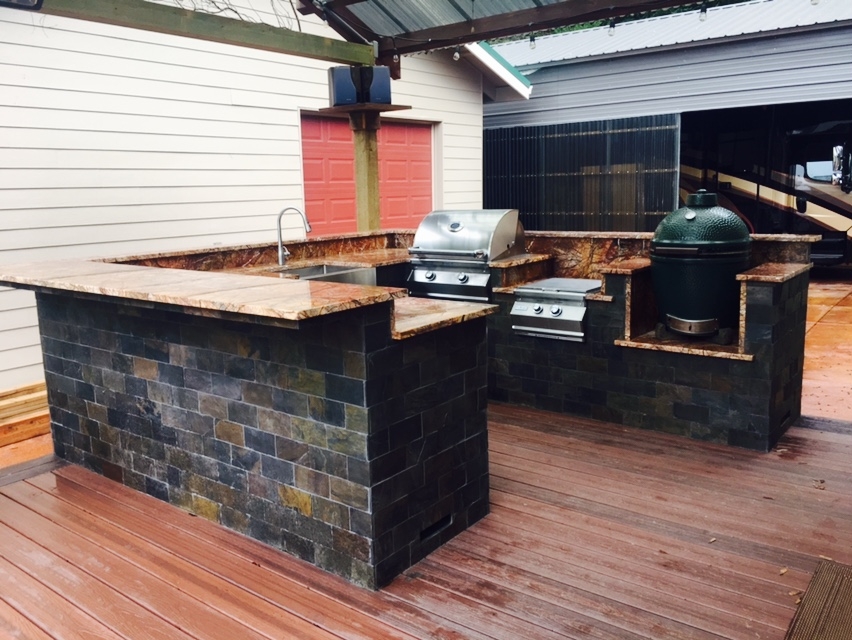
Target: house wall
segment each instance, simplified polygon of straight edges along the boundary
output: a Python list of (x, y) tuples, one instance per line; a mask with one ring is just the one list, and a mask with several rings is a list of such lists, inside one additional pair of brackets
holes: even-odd
[(739, 40), (733, 39), (705, 45), (570, 61), (541, 69), (529, 76), (534, 86), (530, 100), (522, 104), (508, 102), (485, 105), (485, 128), (581, 122), (736, 107), (840, 99), (852, 96), (852, 26), (847, 24), (787, 35)]
[[(0, 254), (0, 263), (117, 255), (275, 241), (275, 215), (285, 205), (303, 206), (300, 115), (328, 106), (327, 63), (286, 55), (10, 9), (0, 9)], [(393, 82), (394, 103), (415, 107), (392, 117), (434, 123), (435, 207), (479, 208), (482, 196), (482, 80), (478, 71), (441, 53), (403, 58), (402, 80)], [(0, 391), (35, 381), (43, 376), (33, 295), (0, 288)], [(286, 238), (304, 237), (297, 219), (285, 220)], [(307, 31), (335, 37), (329, 28), (300, 19)]]

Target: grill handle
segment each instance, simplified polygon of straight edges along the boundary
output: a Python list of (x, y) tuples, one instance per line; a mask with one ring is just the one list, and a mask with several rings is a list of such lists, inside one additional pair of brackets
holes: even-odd
[(462, 257), (469, 257), (479, 259), (487, 259), (488, 255), (487, 252), (481, 249), (473, 251), (464, 251), (448, 249), (424, 249), (417, 247), (412, 247), (408, 249), (410, 255), (427, 256)]
[(653, 247), (652, 252), (657, 255), (688, 256), (698, 256), (700, 253), (700, 247)]

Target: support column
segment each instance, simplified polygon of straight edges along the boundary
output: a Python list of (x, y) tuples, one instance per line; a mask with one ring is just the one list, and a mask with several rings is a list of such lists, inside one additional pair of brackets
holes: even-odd
[(354, 173), (356, 192), (356, 208), (357, 228), (359, 232), (380, 230), (380, 218), (379, 174), (377, 132), (380, 127), (380, 113), (376, 111), (355, 111), (348, 114), (354, 140)]
[(380, 127), (381, 112), (411, 109), (411, 106), (366, 103), (340, 106), (321, 109), (319, 113), (340, 114), (347, 114), (353, 134), (354, 142), (354, 173), (356, 192), (356, 209), (357, 229), (360, 232), (380, 230), (379, 168), (378, 159), (377, 132)]

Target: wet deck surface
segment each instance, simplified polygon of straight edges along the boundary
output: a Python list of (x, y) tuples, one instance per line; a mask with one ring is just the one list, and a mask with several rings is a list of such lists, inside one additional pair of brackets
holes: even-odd
[(495, 404), (490, 411), (492, 513), (377, 593), (355, 587), (261, 544), (72, 465), (0, 486), (0, 629), (29, 629), (25, 637), (174, 638), (680, 638), (781, 639), (820, 556), (852, 563), (852, 435), (792, 428), (775, 453), (763, 454), (533, 410)]
[(852, 280), (838, 281), (812, 280), (809, 287), (808, 322), (807, 326), (802, 405), (802, 415), (852, 422)]
[(376, 593), (362, 590), (268, 547), (76, 467), (17, 467), (0, 475), (0, 638), (503, 638), (507, 639), (588, 638), (783, 638), (800, 596), (821, 556), (852, 564), (852, 428), (848, 407), (852, 377), (852, 283), (815, 283), (811, 285), (803, 413), (824, 420), (834, 430), (791, 428), (773, 453), (763, 454), (497, 403), (489, 411), (492, 514)]

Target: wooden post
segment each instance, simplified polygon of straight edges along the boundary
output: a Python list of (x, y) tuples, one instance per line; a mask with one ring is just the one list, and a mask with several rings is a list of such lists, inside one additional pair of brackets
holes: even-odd
[(370, 103), (359, 103), (320, 109), (320, 113), (348, 115), (354, 139), (354, 175), (356, 191), (356, 215), (358, 232), (380, 230), (379, 171), (377, 137), (382, 112), (394, 111), (410, 109), (410, 106)]
[(377, 132), (380, 127), (380, 113), (376, 111), (354, 111), (348, 115), (354, 139), (354, 171), (356, 194), (357, 231), (375, 231), (380, 229), (379, 165), (378, 160)]
[(236, 19), (140, 0), (45, 0), (39, 13), (91, 21), (216, 42), (346, 64), (374, 64), (373, 47), (289, 30), (265, 24), (244, 22)]

